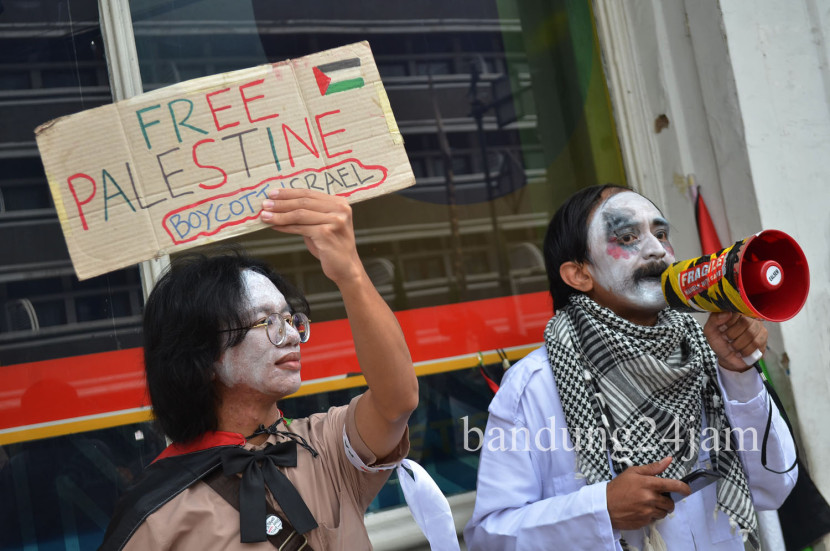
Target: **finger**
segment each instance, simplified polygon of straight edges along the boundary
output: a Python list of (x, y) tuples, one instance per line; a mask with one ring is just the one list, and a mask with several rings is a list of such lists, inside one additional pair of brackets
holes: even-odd
[[(722, 322), (717, 327), (717, 331), (719, 334), (721, 339), (730, 344), (734, 341), (734, 339), (742, 333), (744, 329), (744, 322), (742, 322), (743, 316), (735, 312), (731, 312), (725, 319), (721, 318)], [(734, 350), (729, 347), (730, 351), (734, 352)]]
[(721, 331), (730, 338), (734, 340), (747, 332), (757, 332), (759, 323), (752, 318), (736, 313), (725, 323), (726, 329)]
[(291, 225), (300, 226), (309, 226), (342, 225), (345, 221), (341, 218), (331, 213), (301, 209), (284, 212), (273, 212), (264, 210), (261, 214), (261, 219), (270, 225), (282, 227)]
[(735, 330), (734, 327), (727, 330), (725, 334), (731, 341), (732, 347), (736, 350), (748, 354), (758, 347), (756, 341), (761, 329), (760, 323), (748, 323), (739, 330)]
[(660, 494), (677, 493), (686, 496), (691, 495), (691, 489), (688, 484), (676, 479), (662, 478), (655, 477), (655, 481), (652, 481), (651, 488), (658, 492)]
[(670, 464), (673, 458), (671, 456), (667, 456), (660, 461), (644, 465), (630, 467), (631, 471), (644, 475), (656, 475), (662, 473)]
[(728, 316), (722, 316), (718, 328), (720, 332), (726, 334), (730, 330), (735, 331), (735, 325), (741, 325), (743, 317), (740, 313), (734, 312), (730, 312)]
[(750, 320), (745, 332), (734, 339), (731, 344), (731, 349), (735, 352), (735, 356), (741, 359), (746, 365), (750, 365), (762, 357), (766, 348), (767, 336), (767, 331), (763, 324), (757, 320)]
[(711, 324), (715, 326), (716, 328), (722, 326), (720, 325), (726, 326), (727, 322), (733, 317), (733, 313), (729, 312), (717, 312), (710, 314), (707, 320), (707, 325)]
[(300, 208), (305, 208), (317, 210), (328, 210), (332, 208), (348, 208), (348, 203), (345, 198), (336, 195), (332, 195), (319, 191), (306, 189), (276, 188), (268, 191), (267, 195), (268, 197), (264, 202), (271, 209), (277, 209), (280, 211), (285, 211)]
[(651, 520), (652, 522), (661, 520), (665, 518), (668, 514), (668, 512), (664, 510), (660, 509), (655, 509), (655, 513), (652, 515)]
[(738, 312), (730, 312), (730, 316), (725, 323), (728, 327), (731, 327), (742, 322), (747, 319), (745, 316)]
[(282, 188), (276, 187), (268, 190), (267, 194), (270, 199), (274, 199), (278, 198), (283, 199), (289, 199), (331, 197), (336, 197), (322, 191), (309, 189), (305, 188), (301, 189), (297, 188)]
[(703, 328), (703, 332), (705, 337), (710, 344), (711, 345), (718, 345), (725, 340), (722, 333), (719, 328), (724, 324), (720, 323), (723, 314), (713, 313), (708, 318)]
[(300, 210), (314, 211), (319, 212), (341, 212), (345, 213), (349, 212), (350, 208), (344, 200), (340, 200), (324, 194), (322, 196), (314, 197), (302, 197), (290, 199), (284, 198), (280, 195), (278, 199), (267, 199), (261, 202), (263, 211), (275, 213), (282, 213)]
[(728, 328), (727, 322), (731, 319), (733, 313), (727, 312), (718, 312), (710, 314), (703, 328), (705, 337), (711, 342), (715, 339), (721, 339), (725, 340), (724, 333)]
[(663, 512), (661, 519), (669, 513), (673, 512), (675, 508), (675, 502), (671, 498), (666, 496), (660, 495), (656, 501), (654, 505), (656, 509)]
[(313, 243), (317, 243), (318, 234), (316, 233), (314, 228), (318, 228), (321, 226), (301, 225), (272, 225), (270, 229), (283, 233), (303, 236), (304, 238), (311, 239)]

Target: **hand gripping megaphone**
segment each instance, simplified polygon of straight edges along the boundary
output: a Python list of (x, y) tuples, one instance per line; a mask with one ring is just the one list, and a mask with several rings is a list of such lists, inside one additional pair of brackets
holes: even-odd
[(796, 315), (805, 304), (809, 288), (809, 271), (805, 255), (794, 239), (785, 233), (777, 230), (766, 230), (742, 240), (716, 253), (674, 263), (661, 274), (662, 288), (666, 301), (670, 307), (686, 311), (737, 312), (753, 317), (775, 322), (785, 321)]

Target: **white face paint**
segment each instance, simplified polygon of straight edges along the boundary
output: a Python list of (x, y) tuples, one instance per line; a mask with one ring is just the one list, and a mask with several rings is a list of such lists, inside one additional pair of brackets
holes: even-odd
[[(619, 313), (614, 304), (620, 304), (625, 310), (653, 313), (667, 307), (660, 285), (660, 273), (675, 261), (674, 252), (668, 240), (669, 225), (660, 212), (649, 200), (634, 192), (620, 192), (609, 197), (594, 212), (588, 230), (589, 270), (596, 284), (600, 286), (598, 302)], [(609, 304), (602, 304), (605, 299)]]
[[(288, 339), (283, 346), (278, 347), (271, 343), (267, 336), (266, 327), (257, 327), (249, 330), (242, 342), (224, 352), (216, 365), (216, 373), (220, 382), (231, 388), (242, 385), (256, 391), (279, 399), (296, 391), (300, 385), (300, 362), (299, 335), (295, 329), (288, 327)], [(288, 313), (290, 309), (283, 295), (265, 275), (247, 269), (241, 274), (245, 290), (245, 300), (244, 311), (248, 312), (252, 323), (262, 321), (271, 313)]]

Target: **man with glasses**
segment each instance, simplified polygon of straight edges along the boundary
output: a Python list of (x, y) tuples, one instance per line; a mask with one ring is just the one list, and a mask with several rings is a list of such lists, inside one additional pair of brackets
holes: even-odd
[(175, 259), (148, 299), (144, 313), (145, 366), (154, 415), (172, 443), (147, 470), (142, 482), (121, 500), (101, 549), (316, 549), (366, 549), (370, 547), (362, 516), (394, 467), (408, 454), (407, 422), (418, 401), (418, 385), (407, 346), (396, 318), (371, 283), (357, 254), (350, 208), (344, 199), (308, 190), (282, 189), (270, 192), (260, 218), (275, 230), (300, 235), (342, 295), (354, 339), (355, 350), (369, 389), (346, 405), (300, 419), (285, 420), (277, 401), (299, 390), (302, 346), (310, 338), (309, 305), (299, 291), (263, 263), (237, 253), (216, 256), (186, 255)]

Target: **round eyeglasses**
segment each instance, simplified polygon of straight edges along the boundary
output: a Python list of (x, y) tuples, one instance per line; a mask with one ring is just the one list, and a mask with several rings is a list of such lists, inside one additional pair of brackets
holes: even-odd
[(221, 332), (228, 332), (246, 329), (248, 330), (260, 327), (266, 327), (266, 331), (269, 341), (276, 346), (281, 346), (286, 343), (288, 336), (288, 326), (292, 327), (298, 332), (300, 343), (306, 343), (310, 337), (310, 321), (306, 315), (302, 313), (284, 314), (274, 313), (261, 320), (257, 321), (253, 325), (245, 327), (224, 330)]

